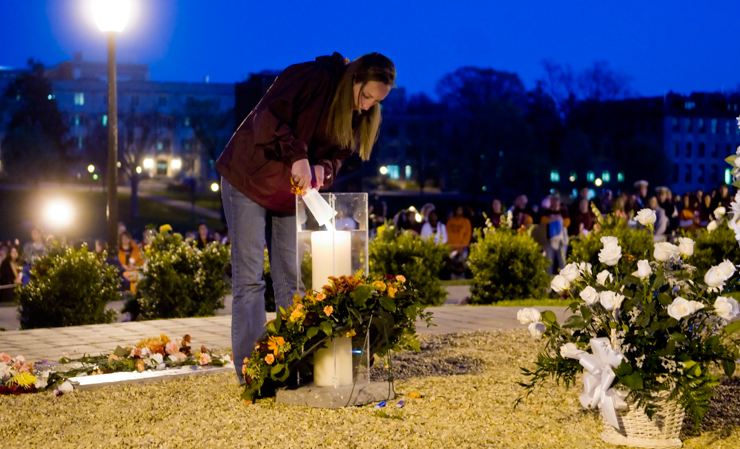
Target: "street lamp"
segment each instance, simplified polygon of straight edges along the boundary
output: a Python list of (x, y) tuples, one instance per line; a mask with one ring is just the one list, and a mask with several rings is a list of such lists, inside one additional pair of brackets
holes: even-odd
[(87, 169), (89, 173), (94, 173), (95, 169), (94, 164), (93, 166), (92, 164), (88, 166)]
[(95, 20), (100, 30), (108, 35), (107, 49), (108, 53), (108, 164), (107, 201), (107, 212), (108, 244), (111, 251), (115, 251), (117, 247), (118, 208), (117, 199), (117, 185), (118, 181), (117, 170), (118, 135), (117, 116), (117, 91), (115, 45), (115, 36), (122, 31), (125, 26), (131, 11), (131, 0), (93, 0), (92, 4)]

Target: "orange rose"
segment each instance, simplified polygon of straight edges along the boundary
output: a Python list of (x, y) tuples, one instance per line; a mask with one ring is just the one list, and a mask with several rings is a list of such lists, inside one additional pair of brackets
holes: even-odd
[(396, 278), (397, 281), (401, 283), (402, 283), (406, 282), (406, 278), (402, 275), (397, 275)]
[(329, 305), (330, 306), (327, 306), (323, 309), (325, 314), (328, 316), (330, 316), (333, 312), (333, 307)]
[(265, 359), (266, 363), (270, 365), (275, 361), (275, 356), (274, 358), (273, 354), (267, 354), (265, 357)]
[(326, 299), (326, 295), (322, 292), (322, 293), (317, 294), (316, 299), (318, 301), (324, 301), (322, 300)]

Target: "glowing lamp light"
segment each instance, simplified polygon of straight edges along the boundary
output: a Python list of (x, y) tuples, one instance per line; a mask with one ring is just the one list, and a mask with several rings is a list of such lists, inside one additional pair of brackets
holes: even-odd
[(98, 180), (98, 176), (97, 174), (93, 174), (93, 178), (94, 180)]
[(94, 164), (93, 166), (92, 164), (88, 166), (87, 169), (89, 173), (94, 173), (95, 169)]
[(141, 166), (137, 166), (136, 169), (136, 173), (138, 174), (142, 173), (142, 168)]
[(46, 208), (45, 218), (52, 226), (59, 227), (65, 227), (71, 223), (73, 215), (73, 208), (69, 203), (63, 200), (55, 200), (49, 203)]
[(421, 214), (417, 213), (415, 214), (415, 218), (417, 222), (421, 222), (422, 221), (422, 217)]
[(175, 170), (177, 170), (181, 168), (182, 167), (182, 163), (181, 159), (172, 159), (170, 163), (170, 167)]
[(575, 178), (576, 180), (575, 176), (571, 175), (569, 178), (569, 179), (571, 182), (575, 182)]
[(131, 12), (131, 0), (92, 0), (92, 9), (96, 24), (102, 32), (111, 32), (120, 33), (124, 28), (127, 22)]
[(219, 190), (219, 184), (217, 182), (213, 182), (210, 187), (213, 192), (218, 192)]
[(152, 169), (154, 166), (154, 160), (150, 158), (146, 158), (143, 162), (143, 167), (146, 169)]
[(388, 172), (388, 168), (385, 166), (381, 166), (379, 170), (380, 174), (382, 175), (386, 175)]
[(601, 186), (603, 182), (602, 182), (601, 178), (597, 178), (595, 181), (595, 185), (597, 186)]

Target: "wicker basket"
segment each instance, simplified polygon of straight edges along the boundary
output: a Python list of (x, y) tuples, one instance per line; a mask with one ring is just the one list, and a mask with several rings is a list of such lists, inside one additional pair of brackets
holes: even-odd
[(635, 407), (633, 403), (628, 402), (628, 410), (616, 410), (620, 430), (616, 429), (602, 418), (604, 429), (601, 435), (602, 440), (611, 444), (645, 448), (681, 448), (682, 444), (679, 435), (683, 422), (685, 411), (676, 401), (666, 401), (668, 393), (662, 392), (653, 402), (658, 407), (651, 421), (645, 413), (643, 409)]

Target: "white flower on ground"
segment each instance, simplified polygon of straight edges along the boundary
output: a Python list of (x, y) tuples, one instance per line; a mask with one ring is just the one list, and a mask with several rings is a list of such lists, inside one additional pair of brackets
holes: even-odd
[(587, 305), (592, 306), (599, 302), (599, 294), (592, 286), (588, 286), (583, 289), (579, 295), (585, 302)]
[(565, 278), (569, 282), (573, 282), (580, 277), (580, 271), (576, 263), (571, 263), (566, 265), (563, 269), (560, 270), (560, 275)]
[(609, 266), (613, 266), (617, 265), (622, 256), (621, 251), (621, 246), (614, 244), (608, 244), (598, 253), (599, 261)]
[(719, 296), (716, 300), (714, 304), (715, 311), (717, 315), (724, 319), (728, 321), (732, 320), (740, 314), (740, 306), (738, 305), (738, 301), (733, 298)]
[(611, 311), (615, 309), (620, 307), (625, 297), (622, 294), (610, 291), (605, 291), (600, 293), (600, 303), (607, 311)]
[(648, 261), (646, 260), (640, 260), (637, 264), (638, 270), (632, 274), (641, 279), (644, 279), (650, 276), (653, 272)]
[(722, 270), (719, 266), (712, 266), (706, 273), (704, 277), (704, 282), (712, 289), (720, 289), (724, 287), (724, 283), (727, 278)]
[(650, 224), (654, 224), (656, 220), (656, 214), (652, 209), (646, 208), (639, 211), (636, 216), (636, 221), (638, 221), (641, 225), (646, 226)]
[(601, 271), (597, 276), (597, 283), (605, 287), (607, 282), (611, 282), (613, 281), (613, 277), (611, 273), (606, 270)]
[(155, 353), (151, 355), (150, 360), (154, 362), (158, 365), (162, 363), (163, 363), (163, 357), (162, 355), (158, 353)]
[(686, 256), (693, 256), (695, 242), (690, 238), (683, 237), (679, 237), (679, 243), (678, 248), (680, 253)]
[(543, 323), (539, 322), (535, 323), (533, 323), (529, 324), (528, 329), (532, 336), (536, 338), (540, 338), (545, 332), (546, 331), (546, 327)]
[(533, 308), (523, 308), (518, 311), (517, 316), (518, 321), (522, 324), (527, 324), (539, 322), (541, 321), (541, 313), (537, 309)]
[(719, 267), (725, 275), (727, 280), (728, 279), (735, 273), (736, 269), (735, 265), (731, 262), (729, 260), (725, 260), (717, 266), (719, 266)]
[(570, 283), (564, 276), (560, 275), (556, 275), (551, 282), (550, 286), (555, 292), (560, 293), (567, 291), (570, 287)]
[(655, 243), (654, 250), (654, 257), (657, 261), (664, 262), (674, 257), (679, 256), (680, 252), (677, 246), (667, 242), (661, 242)]
[(579, 356), (586, 353), (586, 351), (580, 350), (577, 347), (574, 343), (567, 343), (560, 347), (560, 353), (563, 358), (579, 358)]
[(592, 275), (592, 265), (589, 263), (585, 262), (581, 262), (578, 264), (578, 268), (581, 273), (581, 274), (585, 274)]
[(699, 303), (695, 301), (689, 301), (682, 297), (676, 297), (672, 303), (667, 307), (667, 312), (673, 319), (680, 320), (685, 317), (694, 313), (699, 309), (703, 308), (703, 304)]
[(718, 223), (714, 220), (712, 220), (707, 226), (707, 230), (709, 234), (718, 228)]
[(726, 208), (722, 206), (721, 206), (717, 208), (716, 208), (713, 213), (716, 219), (718, 219), (718, 220), (726, 214)]

